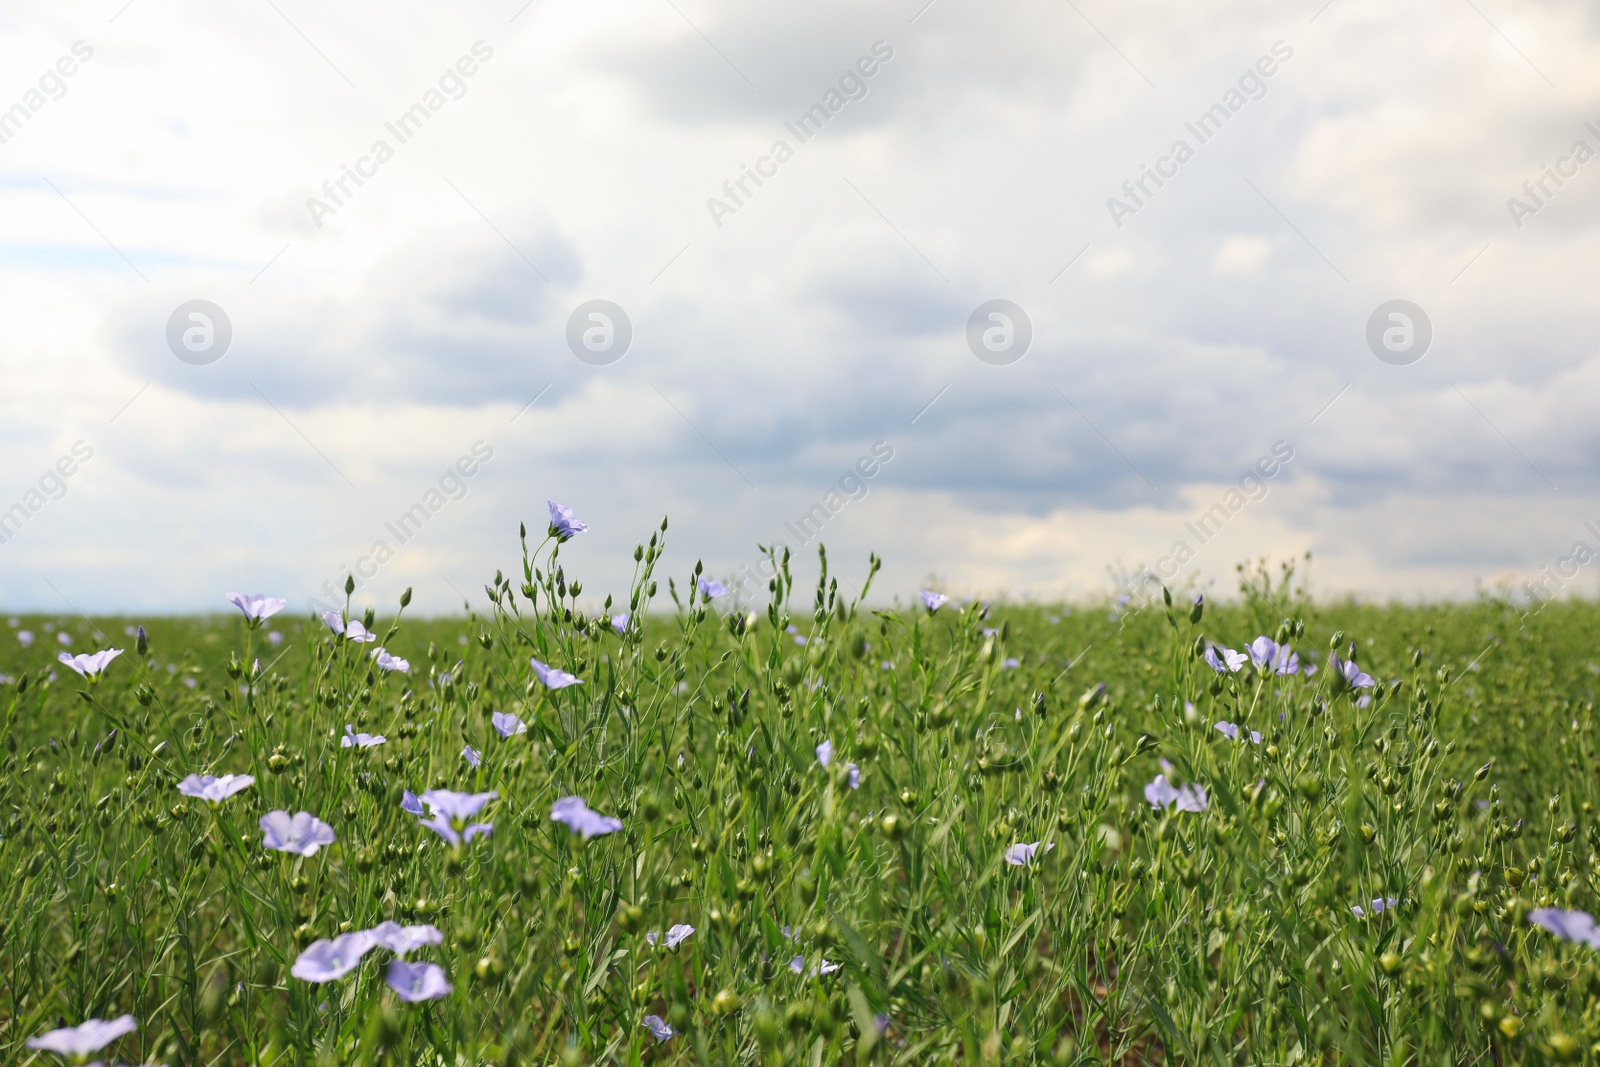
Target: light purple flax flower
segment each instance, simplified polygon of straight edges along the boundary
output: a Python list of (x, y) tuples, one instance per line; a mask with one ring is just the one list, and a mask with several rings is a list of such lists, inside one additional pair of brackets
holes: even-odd
[(717, 598), (726, 595), (727, 589), (723, 584), (715, 580), (702, 577), (698, 581), (697, 586), (702, 597), (708, 600)]
[(556, 537), (563, 543), (576, 535), (589, 530), (587, 524), (574, 518), (573, 510), (568, 506), (552, 500), (547, 500), (550, 521), (549, 526), (549, 534)]
[(610, 618), (610, 624), (617, 634), (624, 634), (629, 624), (630, 614), (625, 612), (614, 615)]
[(462, 757), (466, 759), (473, 768), (478, 768), (482, 762), (482, 753), (469, 745), (464, 745), (461, 753)]
[[(1040, 847), (1040, 842), (1032, 843), (1017, 843), (1007, 849), (1003, 856), (1006, 863), (1016, 866), (1024, 866), (1031, 865)], [(1054, 848), (1054, 842), (1046, 842), (1043, 850), (1047, 852)]]
[(363, 732), (355, 732), (352, 724), (347, 724), (346, 734), (341, 738), (341, 747), (345, 748), (356, 747), (363, 748), (374, 747), (386, 743), (386, 737), (379, 735), (374, 735)]
[[(1231, 740), (1240, 742), (1242, 738), (1240, 727), (1235, 724), (1225, 721), (1220, 721), (1215, 724), (1215, 728)], [(1250, 742), (1259, 745), (1263, 737), (1257, 730), (1249, 730), (1248, 735)]]
[(547, 689), (558, 690), (572, 685), (583, 684), (581, 679), (561, 669), (549, 666), (535, 659), (530, 659), (530, 665), (541, 682)]
[(425, 811), (419, 798), (409, 790), (404, 790), (400, 805), (405, 812), (421, 817)]
[(379, 669), (385, 672), (392, 672), (409, 673), (410, 666), (409, 661), (392, 655), (385, 649), (381, 647), (373, 651), (371, 655)]
[(332, 611), (325, 611), (322, 616), (325, 623), (335, 635), (343, 636), (346, 640), (361, 643), (369, 643), (378, 640), (377, 635), (368, 631), (360, 620), (352, 619), (347, 622), (337, 613)]
[(815, 752), (818, 761), (824, 769), (828, 768), (834, 752), (834, 747), (831, 740), (825, 740), (816, 746)]
[(27, 1040), (26, 1045), (31, 1049), (54, 1052), (71, 1059), (81, 1060), (98, 1051), (119, 1037), (138, 1030), (134, 1017), (126, 1014), (109, 1021), (92, 1018), (78, 1026), (54, 1030)]
[(1592, 948), (1600, 948), (1600, 932), (1593, 917), (1585, 911), (1550, 908), (1540, 908), (1528, 912), (1528, 921), (1565, 940), (1587, 945)]
[(924, 590), (919, 591), (919, 595), (926, 609), (932, 614), (949, 601), (949, 597), (941, 593)]
[(601, 815), (589, 809), (584, 800), (576, 796), (568, 796), (557, 801), (552, 806), (551, 817), (553, 821), (567, 825), (573, 833), (580, 833), (585, 841), (592, 837), (607, 834), (621, 830), (623, 825), (620, 819)]
[(305, 981), (318, 984), (342, 978), (357, 966), (364, 955), (376, 945), (370, 932), (359, 931), (344, 934), (333, 940), (318, 940), (301, 953), (290, 970), (292, 975)]
[(425, 791), (419, 799), (434, 812), (456, 821), (464, 821), (472, 818), (489, 802), (498, 799), (499, 794), (495, 792), (475, 793), (462, 793), (437, 789)]
[(1281, 645), (1262, 634), (1252, 642), (1248, 649), (1251, 660), (1259, 669), (1281, 675), (1287, 675), (1297, 673), (1299, 669), (1299, 659), (1288, 645)]
[(263, 848), (286, 852), (306, 857), (312, 856), (324, 846), (334, 843), (336, 835), (330, 826), (304, 810), (292, 816), (285, 810), (275, 810), (260, 818), (259, 825), (264, 834)]
[(1177, 790), (1168, 781), (1165, 774), (1158, 774), (1155, 779), (1144, 787), (1144, 794), (1148, 802), (1154, 807), (1164, 807), (1169, 805), (1177, 799)]
[(494, 712), (491, 718), (493, 727), (500, 736), (508, 739), (513, 736), (527, 732), (527, 725), (518, 716), (513, 713)]
[(389, 963), (386, 973), (386, 982), (404, 1002), (412, 1003), (443, 998), (452, 992), (452, 988), (442, 968), (433, 962), (410, 963), (396, 958)]
[(184, 795), (206, 800), (214, 804), (219, 803), (253, 784), (256, 780), (253, 776), (246, 774), (235, 775), (231, 774), (219, 776), (191, 774), (179, 783), (177, 789)]
[(1330, 655), (1329, 660), (1330, 668), (1339, 671), (1344, 677), (1348, 685), (1352, 688), (1372, 688), (1377, 685), (1373, 677), (1363, 672), (1355, 662), (1348, 660), (1341, 661), (1336, 656)]
[(81, 654), (74, 656), (65, 652), (58, 654), (58, 660), (81, 676), (93, 679), (98, 677), (114, 659), (122, 654), (121, 649), (108, 649), (91, 654)]
[(1217, 674), (1241, 671), (1250, 661), (1249, 656), (1243, 653), (1222, 646), (1212, 645), (1207, 647), (1204, 656), (1205, 661)]
[[(672, 949), (696, 932), (695, 928), (686, 924), (675, 924), (666, 931), (665, 948)], [(659, 931), (652, 931), (646, 934), (646, 940), (653, 947), (661, 936)]]
[(460, 832), (452, 825), (452, 821), (442, 814), (437, 814), (431, 819), (420, 819), (419, 824), (432, 830), (453, 846), (459, 846), (465, 842), (469, 843), (476, 836), (487, 836), (493, 829), (493, 823), (475, 823), (468, 825)]
[(234, 592), (227, 594), (226, 599), (240, 609), (251, 623), (257, 624), (276, 614), (286, 606), (287, 600), (283, 598), (269, 597), (259, 594), (242, 594)]
[(404, 956), (420, 948), (442, 943), (442, 932), (432, 925), (426, 924), (403, 926), (391, 920), (384, 922), (366, 932), (373, 938), (375, 947), (383, 947), (399, 956)]
[[(829, 962), (824, 957), (818, 966), (812, 968), (811, 976), (815, 977), (832, 973), (840, 969), (840, 964)], [(796, 974), (804, 974), (804, 958), (797, 955), (790, 960), (790, 970)]]
[(1203, 788), (1197, 784), (1189, 784), (1180, 788), (1172, 786), (1164, 774), (1158, 774), (1155, 779), (1144, 787), (1144, 794), (1148, 802), (1154, 807), (1161, 808), (1175, 804), (1178, 811), (1199, 812), (1205, 811), (1208, 806), (1208, 799)]
[(641, 1024), (648, 1028), (657, 1042), (664, 1042), (675, 1036), (676, 1031), (660, 1017), (652, 1014), (644, 1016)]
[(849, 787), (853, 790), (858, 790), (860, 787), (861, 775), (860, 767), (854, 762), (847, 764), (848, 778)]

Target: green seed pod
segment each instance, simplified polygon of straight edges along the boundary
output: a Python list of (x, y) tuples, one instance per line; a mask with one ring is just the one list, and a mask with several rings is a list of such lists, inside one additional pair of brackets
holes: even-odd
[(1546, 1037), (1544, 1044), (1549, 1057), (1559, 1062), (1576, 1062), (1582, 1054), (1582, 1047), (1579, 1041), (1571, 1035), (1558, 1031), (1554, 1031)]
[(763, 1049), (771, 1049), (776, 1046), (781, 1035), (780, 1028), (780, 1019), (764, 999), (759, 1002), (751, 1025), (758, 1043)]

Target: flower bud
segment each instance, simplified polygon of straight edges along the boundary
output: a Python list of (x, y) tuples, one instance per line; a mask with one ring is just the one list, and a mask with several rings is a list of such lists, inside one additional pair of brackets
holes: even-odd
[(1554, 1031), (1545, 1039), (1545, 1045), (1550, 1057), (1558, 1062), (1573, 1062), (1579, 1059), (1582, 1052), (1582, 1048), (1577, 1039), (1560, 1031)]
[(226, 974), (218, 970), (205, 984), (200, 997), (200, 1014), (207, 1024), (215, 1024), (224, 1015), (227, 992)]
[(753, 1028), (757, 1041), (763, 1049), (772, 1049), (777, 1043), (780, 1036), (780, 1019), (764, 999), (759, 1004), (753, 1022)]

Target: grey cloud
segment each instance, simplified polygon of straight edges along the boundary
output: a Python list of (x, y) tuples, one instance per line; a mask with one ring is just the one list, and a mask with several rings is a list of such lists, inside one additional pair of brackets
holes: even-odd
[[(426, 234), (369, 272), (351, 298), (236, 285), (214, 295), (233, 323), (231, 350), (216, 364), (196, 368), (179, 362), (165, 346), (166, 315), (188, 295), (169, 290), (165, 300), (143, 297), (112, 310), (105, 327), (117, 359), (131, 374), (179, 391), (213, 399), (260, 402), (262, 394), (275, 404), (302, 409), (353, 403), (411, 401), (447, 405), (481, 405), (572, 370), (562, 341), (566, 306), (582, 272), (577, 253), (566, 241), (544, 230), (512, 230), (519, 252), (495, 238), (455, 232)], [(548, 280), (542, 280), (522, 255), (536, 263)]]

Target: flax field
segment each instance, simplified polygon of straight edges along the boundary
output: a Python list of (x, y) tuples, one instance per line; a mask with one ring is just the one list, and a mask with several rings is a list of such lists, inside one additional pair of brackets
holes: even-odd
[(1249, 567), (1213, 599), (1153, 586), (1131, 601), (1064, 605), (964, 600), (930, 589), (900, 602), (870, 593), (878, 561), (771, 555), (765, 598), (741, 601), (699, 567), (664, 573), (665, 522), (637, 547), (629, 589), (589, 590), (561, 557), (583, 524), (567, 522), (554, 520), (488, 581), (475, 613), (413, 619), (402, 604), (318, 616), (263, 594), (236, 594), (209, 617), (17, 616), (0, 629), (0, 1061), (10, 1064), (326, 1065), (835, 1064), (1434, 1064), (1591, 1062), (1600, 1051), (1596, 720), (1600, 611), (1592, 602), (1550, 603), (1534, 613), (1497, 598), (1429, 606), (1314, 601), (1289, 565)]

